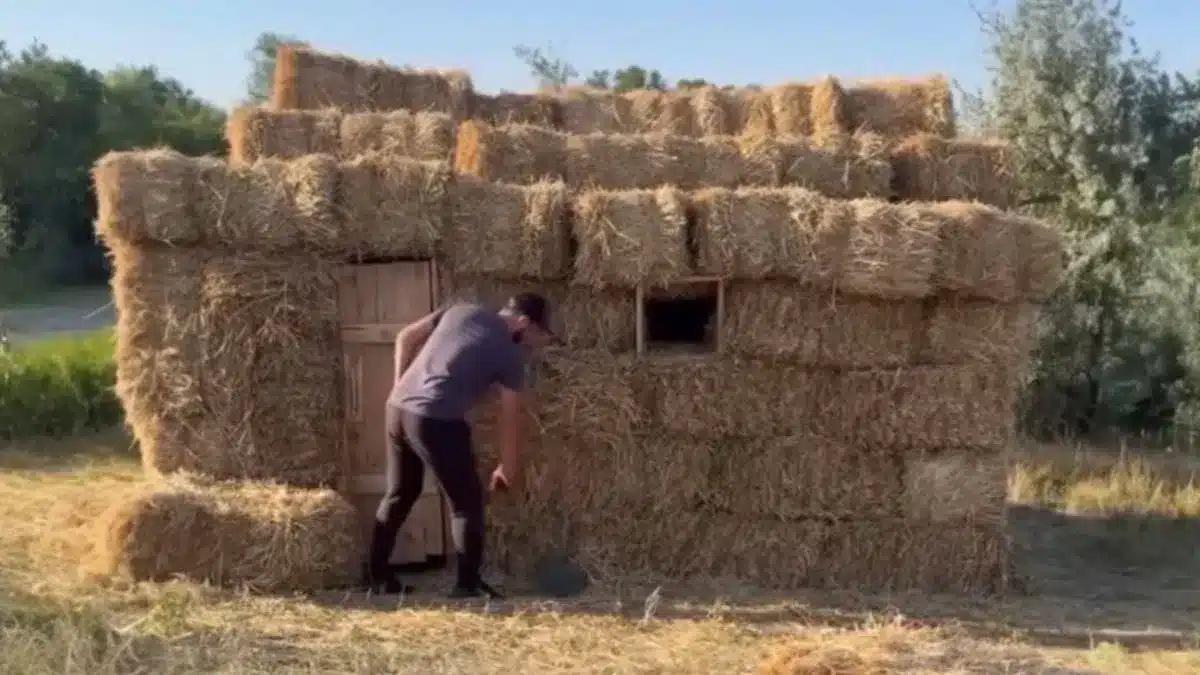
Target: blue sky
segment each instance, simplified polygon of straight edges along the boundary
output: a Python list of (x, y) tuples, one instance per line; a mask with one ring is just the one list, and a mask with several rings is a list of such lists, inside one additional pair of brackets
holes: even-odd
[[(71, 57), (103, 71), (119, 64), (154, 64), (217, 105), (231, 106), (243, 95), (248, 68), (245, 54), (258, 34), (267, 30), (295, 35), (323, 48), (401, 65), (466, 68), (480, 90), (530, 90), (534, 83), (512, 51), (513, 45), (549, 46), (584, 72), (635, 63), (660, 69), (670, 80), (693, 76), (727, 84), (772, 83), (830, 73), (844, 77), (944, 73), (972, 87), (986, 83), (985, 43), (968, 0), (774, 0), (656, 0), (556, 1), (537, 0), (420, 2), (347, 0), (211, 0), (193, 5), (165, 0), (0, 0), (0, 37), (12, 47), (23, 47), (36, 37), (55, 53)], [(1200, 0), (1125, 0), (1125, 12), (1135, 23), (1134, 35), (1146, 51), (1159, 51), (1167, 67), (1188, 71), (1200, 71), (1200, 43), (1193, 34), (1200, 23)], [(976, 0), (984, 8), (992, 0)]]

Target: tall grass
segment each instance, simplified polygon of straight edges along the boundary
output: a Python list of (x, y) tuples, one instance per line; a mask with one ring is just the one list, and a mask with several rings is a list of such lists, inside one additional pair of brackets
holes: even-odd
[(36, 436), (63, 436), (89, 429), (107, 428), (121, 422), (122, 410), (114, 391), (115, 375), (112, 330), (103, 330), (77, 336), (22, 344), (13, 347), (11, 352), (0, 355), (0, 439), (8, 440)]

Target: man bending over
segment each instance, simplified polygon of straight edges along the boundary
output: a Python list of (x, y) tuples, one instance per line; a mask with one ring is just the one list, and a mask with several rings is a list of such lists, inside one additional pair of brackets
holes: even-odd
[(499, 385), (501, 462), (491, 476), (491, 490), (503, 490), (519, 478), (519, 440), (525, 368), (521, 345), (539, 348), (556, 339), (549, 326), (549, 310), (545, 298), (532, 292), (513, 296), (498, 313), (472, 303), (460, 303), (438, 310), (401, 330), (396, 340), (394, 385), (388, 400), (386, 422), (389, 445), (386, 492), (378, 508), (368, 562), (369, 586), (386, 594), (410, 590), (393, 577), (389, 559), (398, 534), (423, 489), (425, 463), (433, 469), (453, 508), (452, 534), (457, 556), (457, 580), (450, 597), (499, 597), (498, 593), (482, 580), (480, 573), (484, 541), (484, 492), (477, 473), (467, 412), (495, 385)]

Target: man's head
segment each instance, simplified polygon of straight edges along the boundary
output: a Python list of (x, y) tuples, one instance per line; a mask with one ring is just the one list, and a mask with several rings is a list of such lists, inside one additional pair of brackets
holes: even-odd
[(550, 327), (550, 310), (545, 296), (535, 293), (521, 293), (510, 297), (499, 313), (505, 318), (515, 342), (537, 348), (560, 341)]

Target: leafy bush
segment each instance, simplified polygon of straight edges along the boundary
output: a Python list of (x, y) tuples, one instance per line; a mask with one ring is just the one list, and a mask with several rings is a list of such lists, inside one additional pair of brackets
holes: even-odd
[(121, 423), (122, 409), (114, 391), (115, 375), (112, 331), (106, 330), (75, 337), (14, 346), (9, 354), (0, 354), (0, 440), (34, 436), (62, 436), (88, 429), (101, 429)]

